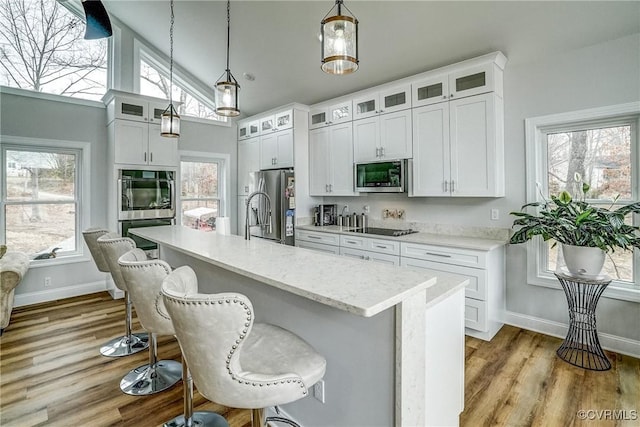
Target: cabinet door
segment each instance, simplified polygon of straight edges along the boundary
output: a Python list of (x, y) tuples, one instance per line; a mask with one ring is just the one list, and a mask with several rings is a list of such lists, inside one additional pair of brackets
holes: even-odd
[(382, 159), (403, 159), (412, 157), (412, 140), (411, 117), (411, 109), (388, 114), (379, 115), (380, 125), (380, 144), (379, 157)]
[(323, 196), (328, 194), (329, 190), (329, 165), (330, 161), (329, 146), (329, 128), (325, 127), (312, 130), (309, 133), (309, 190), (311, 196)]
[(276, 164), (278, 152), (276, 133), (269, 133), (271, 134), (264, 135), (260, 137), (260, 169), (273, 169), (278, 168)]
[(412, 107), (416, 108), (422, 106), (447, 101), (449, 93), (448, 84), (448, 74), (443, 75), (434, 76), (412, 83)]
[(173, 166), (177, 167), (179, 162), (178, 149), (178, 138), (172, 138), (162, 137), (160, 134), (160, 124), (153, 124), (148, 126), (149, 149), (148, 152), (148, 164), (152, 165)]
[(276, 139), (277, 152), (276, 157), (276, 167), (279, 168), (294, 167), (293, 136), (293, 129), (275, 133)]
[(260, 119), (260, 135), (264, 135), (269, 134), (273, 132), (275, 128), (275, 117), (276, 116), (272, 115)]
[(449, 102), (444, 102), (413, 109), (413, 153), (412, 172), (412, 191), (411, 196), (449, 196), (450, 161), (449, 140)]
[(115, 156), (115, 163), (132, 164), (146, 165), (148, 161), (147, 157), (148, 145), (148, 124), (144, 122), (138, 122), (127, 120), (114, 120), (115, 132), (114, 131)]
[(260, 124), (259, 120), (251, 121), (248, 125), (248, 135), (250, 138), (257, 137), (260, 133)]
[(329, 173), (330, 195), (343, 196), (355, 195), (354, 188), (353, 141), (352, 128), (352, 124), (350, 122), (328, 127), (329, 137), (329, 161), (328, 165)]
[(116, 119), (122, 119), (143, 122), (148, 122), (148, 102), (136, 99), (117, 96), (114, 101), (115, 103), (115, 108), (114, 115)]
[(369, 117), (376, 116), (379, 112), (379, 103), (378, 92), (370, 92), (358, 97), (353, 99), (353, 107), (354, 111), (353, 118), (354, 120), (359, 119), (363, 119)]
[(238, 123), (238, 140), (243, 140), (249, 137), (248, 132), (249, 127), (248, 126), (249, 124), (245, 122), (246, 123)]
[(328, 114), (329, 124), (337, 124), (352, 121), (353, 119), (353, 111), (352, 100), (344, 101), (343, 102), (331, 105), (328, 109)]
[(275, 130), (280, 131), (292, 128), (293, 126), (293, 110), (286, 110), (275, 115)]
[(149, 123), (157, 124), (160, 125), (163, 112), (165, 111), (168, 106), (168, 100), (166, 104), (162, 104), (151, 102), (148, 103), (148, 119)]
[(410, 84), (409, 84), (387, 89), (380, 92), (379, 97), (379, 113), (383, 114), (409, 109), (411, 106), (411, 88)]
[(379, 117), (376, 116), (365, 119), (353, 121), (353, 136), (354, 158), (354, 162), (359, 163), (357, 162), (375, 161), (379, 160), (380, 134), (380, 124)]
[(450, 99), (454, 99), (486, 93), (494, 91), (495, 87), (494, 74), (494, 69), (495, 65), (492, 63), (488, 63), (452, 72), (449, 76), (449, 85)]
[(260, 156), (259, 138), (249, 138), (238, 143), (238, 195), (247, 195), (253, 191), (255, 191), (255, 185), (253, 172), (260, 170), (260, 163), (259, 154)]
[(310, 249), (335, 255), (339, 255), (340, 247), (316, 243), (296, 240), (296, 246), (301, 248)]
[(451, 190), (453, 196), (502, 196), (504, 189), (504, 165), (502, 144), (498, 139), (495, 120), (496, 114), (496, 94), (489, 93), (452, 101), (450, 103)]
[(309, 117), (310, 115), (309, 124), (309, 129), (314, 129), (325, 126), (329, 125), (328, 112), (328, 107), (321, 107), (319, 108), (315, 108), (310, 110)]

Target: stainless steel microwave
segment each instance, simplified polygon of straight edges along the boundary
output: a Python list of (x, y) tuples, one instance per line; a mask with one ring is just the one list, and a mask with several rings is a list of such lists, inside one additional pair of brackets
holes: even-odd
[(176, 202), (175, 198), (174, 171), (134, 170), (120, 170), (118, 182), (118, 220), (130, 220), (164, 218), (174, 218)]
[(381, 192), (398, 193), (405, 192), (407, 188), (407, 179), (406, 175), (407, 167), (407, 161), (402, 159), (398, 160), (370, 163), (363, 163), (355, 164), (354, 169), (356, 192)]

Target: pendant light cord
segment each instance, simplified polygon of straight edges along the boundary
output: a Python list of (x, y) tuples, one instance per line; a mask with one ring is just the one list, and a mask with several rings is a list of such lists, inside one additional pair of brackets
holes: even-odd
[(229, 61), (230, 41), (230, 0), (227, 0), (227, 59), (226, 70), (228, 74), (230, 70), (229, 65)]
[[(174, 26), (174, 0), (171, 0), (170, 3), (171, 19), (170, 17), (170, 85), (169, 89), (170, 93), (170, 101), (171, 109), (173, 110), (172, 102), (173, 82), (173, 58)], [(173, 115), (173, 111), (171, 111), (171, 115)]]

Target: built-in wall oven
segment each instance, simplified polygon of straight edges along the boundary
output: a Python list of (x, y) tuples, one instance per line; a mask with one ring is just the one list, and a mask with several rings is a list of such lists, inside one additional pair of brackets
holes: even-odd
[(121, 169), (118, 175), (118, 201), (117, 205), (118, 213), (118, 221), (121, 235), (132, 238), (136, 243), (137, 247), (145, 250), (150, 257), (157, 257), (157, 245), (153, 242), (141, 238), (130, 233), (130, 229), (166, 225), (173, 225), (175, 221), (175, 209), (176, 203), (174, 171), (164, 170), (145, 170)]

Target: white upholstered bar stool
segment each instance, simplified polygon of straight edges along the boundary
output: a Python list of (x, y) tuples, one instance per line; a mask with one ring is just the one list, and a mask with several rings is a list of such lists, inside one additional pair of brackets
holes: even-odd
[(195, 384), (204, 397), (216, 403), (236, 408), (252, 409), (252, 427), (261, 427), (265, 425), (264, 408), (293, 402), (308, 395), (308, 389), (323, 377), (326, 369), (326, 360), (307, 343), (291, 332), (270, 324), (255, 323), (252, 305), (247, 297), (238, 293), (199, 294), (196, 273), (187, 265), (173, 271), (163, 282), (162, 291), (166, 308), (170, 315), (183, 353), (189, 364)]
[(132, 317), (130, 296), (128, 292), (117, 261), (120, 256), (132, 249), (136, 248), (136, 244), (132, 239), (119, 236), (117, 233), (109, 232), (103, 234), (96, 239), (96, 243), (104, 261), (106, 264), (116, 287), (124, 292), (125, 310), (126, 308), (125, 321), (125, 335), (114, 339), (103, 345), (100, 349), (100, 353), (105, 356), (112, 357), (120, 357), (134, 354), (143, 350), (147, 349), (149, 345), (147, 333), (139, 333), (133, 334), (131, 330)]
[(118, 263), (129, 294), (142, 327), (149, 333), (149, 362), (130, 371), (120, 382), (120, 388), (124, 393), (132, 395), (150, 395), (167, 389), (177, 383), (181, 377), (181, 363), (171, 360), (157, 360), (157, 335), (174, 335), (174, 329), (170, 318), (166, 311), (161, 294), (161, 288), (164, 278), (171, 272), (171, 268), (166, 262), (159, 260), (148, 260), (144, 251), (137, 248), (127, 252), (119, 258)]

